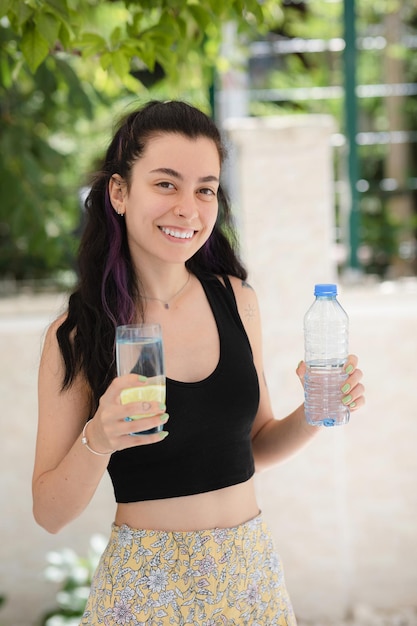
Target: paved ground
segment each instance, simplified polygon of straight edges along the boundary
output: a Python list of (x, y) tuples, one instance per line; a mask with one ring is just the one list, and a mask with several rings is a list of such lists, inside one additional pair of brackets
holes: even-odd
[(362, 605), (355, 608), (350, 618), (343, 621), (319, 621), (303, 621), (298, 623), (298, 626), (417, 626), (417, 609), (410, 608), (406, 608), (394, 611), (377, 611), (368, 606)]

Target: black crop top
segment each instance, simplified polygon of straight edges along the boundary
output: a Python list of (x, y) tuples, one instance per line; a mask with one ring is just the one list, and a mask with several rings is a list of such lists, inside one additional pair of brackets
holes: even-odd
[(169, 415), (169, 436), (158, 444), (131, 448), (114, 453), (110, 459), (108, 470), (113, 484), (116, 502), (123, 503), (183, 496), (207, 492), (244, 482), (254, 475), (254, 465), (251, 442), (251, 431), (259, 402), (259, 387), (250, 344), (238, 312), (234, 295), (229, 279), (224, 277), (226, 287), (214, 276), (199, 277), (216, 320), (220, 341), (220, 357), (216, 369), (204, 380), (191, 383), (180, 382), (167, 378), (166, 402)]

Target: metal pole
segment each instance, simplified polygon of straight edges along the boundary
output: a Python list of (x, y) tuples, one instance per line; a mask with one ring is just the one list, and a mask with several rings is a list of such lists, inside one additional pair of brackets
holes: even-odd
[(360, 222), (359, 199), (357, 185), (359, 168), (356, 139), (357, 131), (357, 109), (356, 86), (356, 42), (355, 13), (355, 0), (344, 0), (344, 37), (345, 41), (344, 58), (345, 98), (345, 131), (348, 149), (348, 171), (350, 194), (349, 233), (350, 244), (349, 265), (353, 270), (360, 270), (358, 255)]

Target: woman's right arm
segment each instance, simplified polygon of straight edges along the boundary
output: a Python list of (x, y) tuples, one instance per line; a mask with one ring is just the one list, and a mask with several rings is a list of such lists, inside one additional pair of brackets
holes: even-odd
[[(77, 375), (73, 384), (65, 390), (61, 390), (64, 366), (55, 332), (61, 323), (61, 319), (51, 325), (46, 335), (39, 369), (38, 388), (38, 429), (32, 487), (33, 495), (33, 511), (36, 521), (49, 532), (55, 533), (82, 513), (92, 498), (107, 467), (111, 453), (100, 456), (93, 454), (82, 442), (82, 430), (91, 414), (91, 394), (89, 386), (81, 374)], [(142, 406), (137, 403), (123, 406), (120, 402), (120, 392), (123, 388), (142, 385), (135, 374), (128, 375), (114, 379), (100, 400), (99, 406), (87, 429), (88, 442), (91, 448), (101, 452), (154, 443), (161, 440), (161, 434), (130, 437), (129, 433), (139, 429), (135, 422), (125, 422), (125, 415), (141, 413)], [(154, 417), (141, 419), (141, 429), (151, 428), (161, 422), (161, 411), (158, 407)]]
[(88, 384), (78, 375), (71, 388), (61, 391), (64, 367), (56, 336), (56, 331), (62, 319), (51, 325), (46, 336), (40, 363), (38, 381), (38, 428), (32, 488), (33, 492), (33, 511), (36, 521), (49, 532), (55, 533), (82, 512), (90, 501), (106, 469), (110, 456), (99, 457), (90, 453), (81, 442), (81, 432), (91, 412), (91, 397)]

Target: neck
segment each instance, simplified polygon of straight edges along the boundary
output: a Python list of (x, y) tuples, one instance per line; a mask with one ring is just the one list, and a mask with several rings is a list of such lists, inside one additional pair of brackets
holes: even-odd
[(142, 298), (146, 301), (155, 301), (160, 302), (167, 310), (174, 302), (186, 289), (190, 280), (190, 274), (184, 266), (180, 272), (176, 271), (175, 273), (166, 271), (161, 274), (156, 276), (151, 280), (147, 279), (142, 281)]

